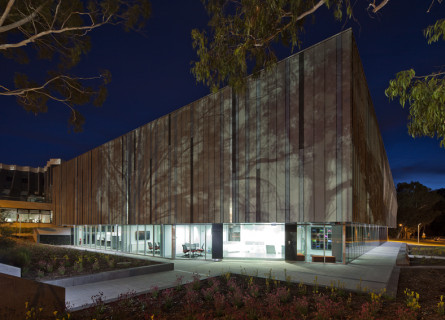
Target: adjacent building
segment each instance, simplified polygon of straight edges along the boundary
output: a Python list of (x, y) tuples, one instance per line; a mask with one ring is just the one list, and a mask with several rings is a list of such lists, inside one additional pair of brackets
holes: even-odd
[(248, 77), (246, 89), (240, 94), (228, 87), (183, 107), (52, 169), (52, 201), (55, 224), (73, 227), (74, 245), (174, 258), (219, 259), (223, 258), (256, 259), (279, 259), (346, 263), (387, 240), (387, 228), (396, 226), (396, 194), (391, 173), (359, 55), (351, 30), (347, 30), (279, 62), (274, 68), (255, 77)]
[(27, 166), (21, 166), (0, 164), (0, 218), (2, 222), (13, 223), (23, 223), (24, 225), (30, 223), (33, 225), (38, 224), (50, 224), (52, 220), (51, 188), (50, 184), (51, 178), (51, 167), (60, 164), (60, 159), (51, 159), (44, 168), (35, 168)]

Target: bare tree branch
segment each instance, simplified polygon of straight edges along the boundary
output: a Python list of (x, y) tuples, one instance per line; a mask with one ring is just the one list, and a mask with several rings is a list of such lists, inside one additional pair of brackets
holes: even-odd
[(53, 29), (55, 21), (57, 20), (57, 17), (61, 3), (61, 0), (59, 0), (59, 1), (56, 8), (54, 15), (53, 20), (51, 24), (51, 27), (49, 28)]
[[(294, 22), (293, 20), (288, 23), (281, 28), (277, 29), (275, 33), (271, 34), (268, 38), (264, 39), (261, 43), (257, 43), (257, 41), (255, 41), (255, 47), (260, 47), (264, 45), (264, 43), (268, 43), (274, 39), (281, 33), (293, 25), (298, 21), (313, 13), (323, 5), (325, 4), (325, 0), (321, 0), (309, 10), (296, 17)], [(283, 18), (292, 16), (293, 15), (289, 13), (285, 13), (282, 17)]]
[(40, 38), (52, 34), (58, 34), (71, 31), (86, 31), (81, 35), (84, 35), (94, 29), (109, 23), (110, 15), (105, 21), (87, 26), (77, 27), (67, 27), (62, 29), (54, 30), (47, 30), (34, 35), (17, 43), (13, 43), (5, 44), (0, 45), (0, 50), (5, 50), (11, 48), (16, 48), (25, 46), (30, 43), (34, 42)]
[(3, 33), (19, 27), (27, 23), (32, 20), (38, 15), (39, 11), (43, 8), (46, 3), (47, 2), (43, 3), (31, 14), (27, 16), (20, 20), (8, 25), (4, 26), (0, 26), (0, 33)]
[(2, 26), (12, 7), (15, 1), (16, 0), (9, 0), (9, 1), (2, 16), (0, 18), (0, 26)]
[(386, 5), (389, 1), (390, 0), (384, 0), (379, 3), (381, 4), (376, 5), (375, 0), (369, 5), (372, 9), (373, 8), (372, 12), (375, 13), (376, 13)]
[[(94, 77), (89, 77), (85, 78), (79, 77), (71, 77), (64, 75), (60, 75), (55, 77), (54, 77), (47, 81), (42, 85), (37, 87), (27, 88), (22, 88), (14, 90), (11, 90), (5, 87), (0, 85), (0, 88), (4, 90), (3, 92), (0, 92), (0, 95), (7, 96), (20, 96), (32, 91), (39, 91), (47, 87), (52, 83), (57, 80), (61, 80), (66, 84), (73, 88), (75, 88), (66, 80), (96, 80), (104, 77), (102, 75)], [(81, 91), (76, 88), (75, 89), (80, 92)]]

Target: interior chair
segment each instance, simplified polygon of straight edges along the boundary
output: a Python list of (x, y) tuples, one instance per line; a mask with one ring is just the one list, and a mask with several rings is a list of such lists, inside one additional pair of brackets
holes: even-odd
[(190, 250), (188, 249), (186, 244), (184, 244), (182, 245), (183, 249), (184, 256), (186, 256), (190, 257)]
[(149, 253), (153, 253), (153, 246), (152, 242), (147, 242), (148, 250)]
[(204, 247), (204, 243), (201, 248), (200, 248), (198, 243), (196, 243), (194, 244), (195, 248), (195, 252), (200, 256), (202, 256), (202, 253), (204, 252), (203, 245)]
[(160, 242), (156, 242), (155, 241), (154, 246), (155, 253), (160, 253)]

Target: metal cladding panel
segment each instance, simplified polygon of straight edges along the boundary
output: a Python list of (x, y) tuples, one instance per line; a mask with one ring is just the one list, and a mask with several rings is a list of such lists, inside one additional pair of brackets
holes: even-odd
[[(170, 213), (171, 223), (176, 223), (179, 213), (179, 195), (180, 197), (179, 188), (178, 178), (179, 162), (178, 155), (180, 155), (178, 151), (178, 113), (177, 111), (172, 114), (171, 119), (171, 148), (170, 146), (171, 154), (171, 208)], [(149, 224), (146, 221), (145, 224)]]
[(303, 165), (304, 163), (304, 214), (304, 221), (307, 222), (315, 221), (314, 208), (314, 129), (314, 52), (314, 48), (306, 49), (304, 56), (304, 126), (302, 131), (304, 132), (304, 138), (303, 142), (304, 146), (303, 152), (304, 156)]
[(101, 183), (99, 189), (100, 195), (99, 204), (100, 210), (97, 214), (99, 215), (98, 219), (99, 224), (103, 224), (108, 221), (109, 205), (109, 183), (107, 177), (107, 172), (109, 169), (108, 148), (108, 143), (97, 148), (100, 160), (97, 165), (96, 169), (100, 175)]
[(341, 74), (342, 81), (341, 85), (342, 95), (342, 139), (342, 157), (342, 182), (341, 186), (342, 190), (342, 210), (338, 215), (336, 221), (352, 221), (352, 185), (353, 181), (352, 158), (352, 32), (346, 32), (341, 35), (342, 55)]
[(202, 197), (200, 209), (200, 221), (203, 222), (207, 220), (207, 216), (209, 213), (209, 198), (210, 194), (209, 175), (209, 166), (210, 158), (209, 160), (210, 150), (206, 146), (210, 145), (209, 128), (209, 97), (207, 97), (202, 99), (202, 111), (203, 115), (201, 117), (203, 141), (201, 148), (202, 148), (201, 153), (202, 153), (201, 160), (200, 182), (201, 186)]
[(246, 216), (246, 222), (256, 222), (256, 214), (257, 204), (256, 199), (257, 181), (256, 177), (257, 169), (257, 165), (256, 161), (257, 157), (256, 153), (257, 143), (257, 81), (248, 81), (247, 88), (247, 99), (248, 103), (246, 136), (247, 141), (246, 174), (246, 181), (247, 185), (246, 190), (247, 211)]
[(199, 221), (198, 217), (198, 213), (199, 183), (199, 179), (198, 175), (199, 173), (198, 158), (199, 152), (199, 148), (202, 143), (202, 136), (199, 131), (199, 114), (200, 110), (199, 101), (191, 103), (191, 121), (191, 162), (192, 166), (191, 169), (191, 196), (192, 200), (191, 205), (191, 222), (195, 223)]
[[(62, 178), (62, 182), (64, 187), (66, 191), (62, 196), (62, 205), (64, 209), (64, 215), (62, 218), (62, 224), (68, 224), (72, 221), (77, 221), (77, 219), (82, 218), (76, 212), (82, 204), (81, 199), (78, 198), (77, 182), (76, 176), (77, 170), (77, 158), (66, 163), (64, 174), (66, 179)], [(69, 195), (75, 195), (73, 196)], [(77, 202), (74, 201), (77, 200)]]
[(395, 227), (395, 219), (397, 207), (391, 204), (395, 203), (396, 194), (385, 151), (367, 85), (357, 48), (352, 38), (352, 103), (353, 107), (352, 111), (353, 117), (352, 125), (353, 165), (353, 186), (352, 190), (353, 198), (353, 222), (364, 223), (370, 223), (378, 225), (386, 225), (390, 227)]
[(286, 113), (286, 63), (283, 61), (277, 64), (276, 77), (276, 89), (275, 93), (276, 115), (276, 131), (275, 135), (276, 139), (276, 186), (275, 190), (276, 204), (276, 216), (274, 221), (286, 221), (286, 210), (289, 210), (289, 203), (286, 204), (286, 147), (289, 143), (287, 134)]
[(98, 199), (100, 199), (100, 175), (98, 175), (97, 165), (98, 159), (98, 148), (97, 148), (90, 151), (90, 155), (91, 185), (90, 194), (91, 192), (91, 207), (92, 219), (96, 225), (99, 223), (100, 213), (100, 205)]
[(220, 223), (222, 220), (221, 215), (223, 199), (223, 192), (222, 194), (223, 186), (222, 171), (223, 163), (222, 152), (221, 152), (223, 137), (222, 133), (222, 129), (223, 117), (222, 116), (223, 96), (221, 91), (214, 95), (214, 128), (215, 126), (214, 135), (214, 148), (213, 146), (215, 160), (214, 167), (214, 210), (212, 217), (214, 223)]
[(299, 149), (299, 103), (300, 99), (299, 84), (299, 54), (289, 58), (289, 86), (288, 84), (289, 92), (289, 157), (290, 167), (289, 171), (290, 179), (290, 204), (289, 222), (294, 222), (301, 221), (299, 217), (301, 213), (300, 210), (300, 193), (299, 166), (300, 162)]
[(182, 212), (181, 219), (178, 223), (191, 223), (191, 200), (192, 202), (191, 193), (191, 132), (191, 107), (189, 104), (182, 113), (182, 132), (181, 139), (182, 155), (181, 172), (181, 176), (180, 181), (182, 189), (181, 195), (182, 201)]
[(277, 148), (277, 115), (276, 92), (276, 88), (277, 84), (276, 79), (276, 68), (273, 68), (267, 78), (267, 90), (269, 115), (267, 119), (267, 128), (268, 152), (266, 164), (268, 173), (267, 182), (267, 193), (268, 197), (267, 210), (267, 222), (272, 222), (277, 221)]
[(234, 197), (237, 201), (236, 205), (237, 221), (241, 223), (246, 222), (246, 205), (247, 201), (246, 196), (246, 179), (247, 175), (246, 168), (246, 135), (247, 131), (246, 124), (246, 93), (238, 95), (237, 104), (238, 116), (235, 122), (236, 126), (235, 133), (236, 131), (237, 142), (235, 147), (236, 155), (233, 159), (236, 165), (235, 176), (236, 182), (235, 195)]
[(203, 146), (204, 142), (203, 125), (203, 121), (204, 113), (202, 99), (197, 102), (193, 104), (193, 126), (192, 130), (193, 134), (193, 197), (193, 222), (198, 223), (202, 221), (201, 217), (203, 209), (203, 200), (205, 196), (202, 183), (203, 183), (203, 169), (204, 161)]
[(182, 221), (182, 217), (183, 213), (182, 210), (183, 204), (183, 200), (182, 191), (183, 193), (182, 184), (182, 168), (183, 162), (182, 137), (182, 121), (183, 113), (181, 108), (174, 113), (175, 124), (174, 137), (173, 144), (174, 142), (174, 169), (173, 167), (174, 173), (175, 207), (174, 216), (173, 220), (176, 222)]
[(337, 129), (336, 122), (336, 90), (337, 86), (336, 67), (336, 41), (334, 37), (333, 39), (326, 40), (325, 45), (325, 100), (325, 134), (324, 136), (325, 152), (325, 213), (327, 221), (335, 221), (337, 214), (336, 200), (337, 192), (337, 184), (336, 179), (337, 175), (336, 156), (336, 133)]
[(209, 188), (208, 207), (208, 211), (207, 218), (209, 223), (215, 222), (215, 218), (217, 213), (216, 205), (218, 200), (217, 201), (218, 182), (216, 173), (217, 167), (217, 149), (216, 151), (218, 133), (220, 133), (216, 130), (216, 126), (219, 119), (219, 113), (216, 108), (218, 99), (218, 94), (214, 94), (209, 96), (208, 103), (208, 116), (207, 120), (208, 130), (208, 145), (206, 145), (208, 152), (208, 175), (207, 179)]
[(269, 98), (268, 93), (268, 80), (265, 73), (263, 72), (259, 80), (259, 94), (260, 104), (259, 108), (260, 112), (259, 133), (259, 146), (257, 162), (259, 169), (259, 190), (260, 197), (259, 198), (260, 205), (257, 209), (261, 220), (256, 222), (268, 222), (269, 220), (268, 208), (269, 202), (269, 178), (268, 171), (269, 167), (268, 163), (269, 159), (269, 147), (268, 124), (270, 115), (268, 102)]
[(168, 115), (160, 119), (160, 127), (161, 131), (159, 136), (161, 149), (159, 153), (160, 158), (159, 161), (159, 173), (158, 180), (160, 188), (159, 189), (158, 199), (159, 217), (159, 223), (164, 224), (168, 223), (169, 211), (170, 196), (169, 187), (169, 159), (170, 155), (168, 143), (169, 139), (168, 138), (169, 134)]
[(326, 187), (325, 182), (325, 146), (324, 142), (325, 138), (325, 98), (324, 94), (325, 80), (325, 54), (325, 43), (323, 43), (314, 47), (314, 68), (313, 72), (314, 86), (316, 86), (313, 91), (314, 97), (314, 110), (313, 115), (314, 127), (313, 154), (314, 176), (313, 174), (314, 219), (313, 221), (325, 221), (325, 191)]
[(226, 88), (221, 91), (222, 97), (222, 124), (221, 133), (223, 140), (222, 139), (221, 152), (223, 161), (221, 169), (221, 177), (223, 184), (223, 206), (220, 212), (222, 221), (227, 222), (232, 222), (232, 181), (231, 177), (232, 169), (232, 159), (231, 155), (232, 143), (231, 134), (232, 136), (231, 127), (232, 97), (232, 91), (228, 88)]

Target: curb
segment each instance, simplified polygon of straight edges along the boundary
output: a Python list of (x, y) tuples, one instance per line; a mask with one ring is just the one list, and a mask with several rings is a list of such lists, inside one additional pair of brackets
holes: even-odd
[(50, 284), (66, 288), (69, 287), (92, 283), (112, 280), (116, 279), (125, 278), (160, 272), (174, 270), (174, 263), (159, 263), (159, 264), (126, 269), (99, 273), (95, 274), (77, 276), (73, 277), (46, 281), (42, 281), (43, 283)]

